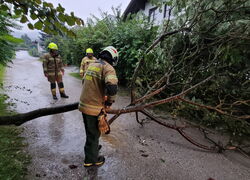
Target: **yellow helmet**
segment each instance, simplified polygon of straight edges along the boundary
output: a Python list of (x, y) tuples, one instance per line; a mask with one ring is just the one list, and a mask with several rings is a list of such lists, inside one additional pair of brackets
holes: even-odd
[(89, 48), (87, 49), (86, 50), (87, 55), (89, 53), (93, 54), (93, 49)]
[(58, 50), (58, 47), (55, 43), (51, 42), (53, 43), (49, 43), (48, 48), (54, 50)]

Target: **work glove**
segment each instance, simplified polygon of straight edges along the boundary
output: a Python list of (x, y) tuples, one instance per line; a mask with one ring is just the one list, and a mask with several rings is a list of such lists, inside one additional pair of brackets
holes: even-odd
[(102, 108), (101, 112), (98, 117), (98, 127), (101, 134), (109, 134), (110, 132), (110, 127), (107, 121), (107, 114), (104, 108), (103, 110)]

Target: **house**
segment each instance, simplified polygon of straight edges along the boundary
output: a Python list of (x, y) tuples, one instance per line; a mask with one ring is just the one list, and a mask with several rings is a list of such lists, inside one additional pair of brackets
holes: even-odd
[(169, 17), (169, 11), (170, 7), (166, 5), (165, 6), (160, 8), (154, 5), (147, 0), (131, 0), (128, 6), (125, 10), (124, 12), (124, 16), (125, 18), (130, 14), (134, 14), (139, 12), (143, 12), (147, 17), (148, 15), (149, 21), (150, 21), (157, 25), (162, 23), (163, 20)]

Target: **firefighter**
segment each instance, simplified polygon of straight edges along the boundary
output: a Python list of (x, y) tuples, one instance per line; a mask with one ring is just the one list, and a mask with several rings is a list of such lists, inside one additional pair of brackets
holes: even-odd
[(52, 95), (54, 100), (57, 100), (56, 91), (56, 82), (57, 82), (59, 89), (60, 94), (62, 98), (68, 98), (68, 97), (65, 93), (64, 89), (64, 85), (62, 79), (62, 75), (64, 75), (64, 73), (63, 64), (60, 56), (58, 53), (58, 46), (54, 43), (50, 43), (48, 46), (49, 52), (42, 57), (43, 63), (43, 67), (45, 78), (46, 76), (50, 84)]
[(114, 67), (117, 63), (118, 59), (118, 53), (116, 49), (112, 46), (107, 46), (98, 56), (99, 59), (94, 62), (90, 64), (84, 76), (84, 80), (81, 93), (79, 105), (79, 109), (82, 113), (83, 118), (85, 127), (86, 135), (86, 141), (84, 149), (85, 153), (85, 157), (84, 166), (87, 167), (94, 166), (98, 166), (102, 165), (105, 161), (104, 156), (99, 156), (99, 150), (101, 146), (99, 144), (100, 131), (98, 125), (98, 117), (102, 111), (104, 109), (108, 108), (114, 103), (116, 94), (118, 89), (118, 81)]
[(93, 55), (93, 50), (91, 48), (87, 48), (89, 49), (86, 49), (86, 55), (82, 60), (80, 68), (80, 75), (83, 79), (84, 74), (86, 71), (90, 63), (95, 62), (96, 60), (96, 59)]

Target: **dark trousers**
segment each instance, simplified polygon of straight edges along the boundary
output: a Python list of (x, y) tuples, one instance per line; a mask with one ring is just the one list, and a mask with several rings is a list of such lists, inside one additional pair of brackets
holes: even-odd
[(99, 150), (98, 151), (100, 132), (98, 126), (98, 116), (92, 116), (82, 113), (83, 118), (85, 127), (86, 135), (86, 141), (84, 149), (85, 153), (85, 163), (93, 163), (97, 162)]
[[(58, 84), (58, 86), (60, 94), (65, 94), (64, 86), (63, 82), (57, 82)], [(52, 95), (56, 95), (56, 83), (50, 83), (50, 84)]]

